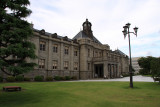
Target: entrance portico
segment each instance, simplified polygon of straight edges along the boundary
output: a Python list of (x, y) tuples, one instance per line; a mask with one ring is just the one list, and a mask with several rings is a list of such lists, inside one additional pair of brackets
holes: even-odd
[(103, 78), (104, 76), (104, 69), (103, 64), (94, 64), (94, 78)]
[(117, 78), (118, 76), (118, 65), (116, 64), (110, 64), (109, 62), (108, 67), (108, 78)]
[(119, 77), (118, 68), (118, 64), (114, 63), (109, 63), (105, 62), (107, 63), (103, 62), (105, 63), (98, 63), (94, 64), (93, 68), (94, 66), (93, 70), (94, 68), (93, 72), (94, 70), (93, 74), (93, 78), (115, 78)]

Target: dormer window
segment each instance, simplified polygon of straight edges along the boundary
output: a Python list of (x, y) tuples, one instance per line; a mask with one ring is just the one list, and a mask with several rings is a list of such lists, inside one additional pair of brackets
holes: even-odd
[(42, 30), (38, 32), (42, 35), (46, 34), (45, 33), (45, 30), (43, 28)]

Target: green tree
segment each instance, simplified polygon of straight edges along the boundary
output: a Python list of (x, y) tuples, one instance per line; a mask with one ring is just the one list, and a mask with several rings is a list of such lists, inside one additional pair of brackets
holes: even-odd
[(27, 58), (34, 59), (36, 58), (35, 51), (35, 45), (29, 41), (29, 39), (32, 35), (32, 29), (30, 25), (25, 19), (25, 18), (31, 14), (31, 10), (27, 9), (27, 6), (31, 3), (27, 0), (0, 0), (0, 70), (6, 74), (15, 76), (29, 71), (33, 69), (36, 64), (34, 63), (30, 63), (26, 61)]
[(147, 57), (141, 57), (138, 61), (139, 66), (143, 69), (140, 70), (140, 74), (144, 75), (148, 75), (151, 74), (151, 62), (153, 58), (154, 60), (154, 57), (149, 56)]
[(151, 73), (153, 78), (158, 77), (159, 77), (159, 83), (160, 81), (160, 58), (156, 58), (152, 60), (151, 63)]

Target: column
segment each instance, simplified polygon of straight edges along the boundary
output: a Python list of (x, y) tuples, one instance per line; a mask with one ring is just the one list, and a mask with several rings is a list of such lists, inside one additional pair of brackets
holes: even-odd
[(118, 76), (117, 67), (117, 63), (115, 66), (116, 75), (116, 79)]
[(108, 75), (110, 79), (112, 74), (111, 71), (111, 64), (108, 64)]
[(106, 62), (104, 62), (103, 67), (104, 73), (104, 77), (105, 75), (107, 79), (108, 78), (110, 77), (107, 75), (109, 75), (108, 71), (109, 73), (108, 67), (108, 63)]
[(114, 78), (114, 64), (111, 65), (112, 73), (112, 78)]
[(50, 40), (48, 40), (48, 49), (46, 50), (48, 50), (47, 63), (47, 70), (51, 70), (52, 62), (52, 41)]
[(70, 53), (69, 51), (70, 57), (70, 69), (68, 70), (73, 71), (73, 68), (74, 64), (73, 66), (74, 62), (74, 58), (73, 60), (74, 56), (74, 52), (73, 41), (71, 43)]
[(64, 45), (62, 41), (63, 41), (61, 38), (60, 49), (60, 71), (63, 71), (63, 64), (64, 62), (63, 58), (64, 54)]

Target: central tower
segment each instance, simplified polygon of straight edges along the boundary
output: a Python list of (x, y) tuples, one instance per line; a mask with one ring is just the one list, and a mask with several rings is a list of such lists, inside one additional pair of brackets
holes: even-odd
[(87, 18), (86, 21), (82, 24), (83, 28), (83, 31), (86, 35), (87, 36), (92, 39), (93, 39), (93, 35), (91, 27), (92, 27), (92, 25), (88, 20)]

